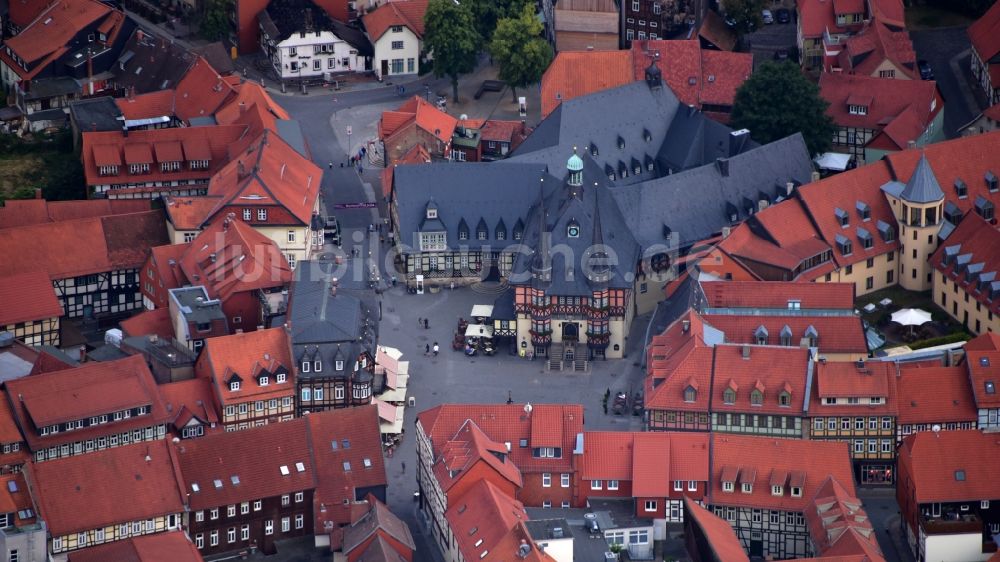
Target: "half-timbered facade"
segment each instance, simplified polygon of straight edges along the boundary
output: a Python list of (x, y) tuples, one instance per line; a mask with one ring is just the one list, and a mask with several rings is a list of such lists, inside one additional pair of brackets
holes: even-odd
[(696, 2), (688, 0), (678, 0), (670, 2), (662, 2), (658, 0), (628, 0), (620, 3), (622, 27), (622, 42), (625, 49), (630, 48), (633, 40), (660, 39), (668, 39), (673, 37), (679, 29), (688, 29), (689, 18), (693, 21)]
[(0, 254), (5, 256), (5, 273), (10, 275), (37, 271), (41, 264), (51, 281), (64, 315), (72, 318), (107, 316), (126, 313), (141, 307), (138, 271), (150, 247), (167, 242), (161, 211), (145, 212), (42, 223), (0, 230)]
[(168, 416), (151, 373), (141, 356), (132, 356), (118, 361), (85, 364), (79, 367), (25, 377), (6, 382), (7, 399), (14, 417), (21, 428), (35, 462), (85, 454), (138, 442), (147, 442), (165, 437)]
[(383, 392), (385, 380), (375, 377), (375, 354), (378, 327), (376, 306), (364, 289), (368, 285), (353, 274), (365, 274), (365, 267), (356, 263), (345, 272), (330, 262), (304, 261), (296, 270), (291, 291), (289, 325), (293, 363), (296, 370), (295, 405), (296, 415), (336, 408), (370, 404), (374, 395)]
[(215, 401), (221, 413), (221, 422), (226, 431), (244, 430), (252, 427), (291, 420), (293, 416), (294, 373), (290, 356), (288, 337), (284, 328), (279, 327), (207, 339), (205, 348), (195, 365), (196, 376), (209, 379), (212, 384)]
[(927, 431), (947, 431), (976, 429), (978, 417), (973, 393), (969, 383), (967, 368), (963, 365), (951, 366), (908, 368), (901, 369), (897, 381), (897, 399), (898, 416), (896, 422), (896, 447), (907, 435)]
[(810, 439), (834, 439), (849, 443), (856, 482), (862, 485), (890, 485), (894, 484), (896, 437), (898, 363), (890, 362), (822, 362), (817, 365), (816, 383), (810, 413)]
[(48, 526), (49, 537), (48, 550), (51, 557), (64, 557), (66, 553), (88, 547), (134, 537), (180, 529), (185, 511), (185, 502), (167, 441), (161, 439), (146, 443), (140, 443), (42, 463), (32, 463), (26, 471), (26, 480), (38, 513)]
[(205, 556), (256, 548), (267, 554), (276, 552), (275, 541), (313, 534), (313, 496), (317, 483), (316, 467), (312, 458), (305, 418), (289, 422), (289, 427), (268, 426), (237, 433), (223, 433), (185, 442), (174, 447), (189, 509), (186, 529), (198, 550)]
[(1000, 337), (992, 332), (977, 337), (967, 343), (965, 348), (967, 356), (965, 363), (978, 414), (978, 428), (989, 431), (1000, 430), (1000, 395), (997, 390), (1000, 383)]
[(807, 517), (812, 503), (828, 480), (835, 480), (850, 496), (855, 496), (850, 464), (843, 444), (804, 440), (777, 439), (760, 437), (715, 434), (711, 436), (713, 451), (710, 493), (706, 503), (715, 514), (730, 523), (744, 549), (752, 556), (780, 559), (809, 557), (814, 554)]
[(59, 326), (62, 309), (53, 289), (51, 281), (44, 271), (34, 271), (0, 278), (0, 299), (5, 303), (0, 312), (0, 330), (12, 334), (14, 338), (30, 346), (52, 345), (58, 347), (60, 342)]

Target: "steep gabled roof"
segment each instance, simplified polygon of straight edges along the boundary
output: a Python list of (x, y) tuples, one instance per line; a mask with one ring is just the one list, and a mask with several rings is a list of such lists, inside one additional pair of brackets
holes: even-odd
[(706, 541), (706, 546), (712, 550), (716, 560), (730, 562), (749, 562), (749, 559), (740, 542), (736, 536), (731, 525), (726, 521), (712, 513), (685, 495), (684, 500), (685, 513), (700, 530)]
[(390, 0), (362, 17), (366, 31), (372, 42), (376, 42), (393, 26), (397, 25), (407, 27), (421, 40), (424, 32), (424, 14), (427, 8), (428, 0)]
[(996, 460), (1000, 454), (1000, 443), (995, 434), (985, 433), (979, 430), (959, 430), (936, 432), (920, 432), (907, 436), (898, 450), (900, 462), (908, 465), (912, 478), (912, 494), (917, 504), (969, 501), (1000, 497), (1000, 483), (996, 478)]
[[(30, 65), (59, 50), (72, 41), (77, 34), (95, 22), (112, 14), (112, 8), (96, 0), (57, 0), (17, 35), (5, 41), (5, 46)], [(11, 68), (20, 68), (15, 63)]]
[(176, 116), (184, 122), (196, 117), (211, 116), (235, 93), (235, 89), (200, 55), (177, 85), (175, 93), (174, 107)]
[(910, 424), (971, 423), (977, 421), (978, 413), (967, 370), (964, 366), (903, 368), (897, 381), (898, 398), (898, 411), (897, 424), (902, 425)]
[[(294, 369), (288, 337), (283, 326), (210, 338), (205, 340), (205, 345), (196, 367), (197, 375), (211, 379), (220, 406), (253, 399), (258, 400), (294, 395)], [(267, 385), (261, 385), (253, 378), (263, 370), (273, 374), (283, 369), (286, 373), (286, 381), (279, 384), (274, 376), (270, 376)], [(242, 379), (238, 390), (232, 390), (229, 380), (234, 373)]]
[(71, 552), (68, 558), (69, 562), (203, 562), (203, 557), (184, 531), (178, 530), (129, 538)]
[(343, 551), (348, 554), (374, 534), (381, 532), (391, 537), (412, 551), (416, 548), (409, 527), (384, 504), (376, 499), (370, 503), (370, 508), (368, 512), (344, 530)]
[(0, 309), (0, 327), (25, 322), (59, 317), (63, 314), (61, 304), (57, 298), (49, 276), (41, 271), (33, 271), (0, 278), (0, 302), (5, 303)]
[(1000, 53), (1000, 7), (995, 2), (985, 14), (969, 26), (967, 32), (973, 47), (984, 62), (992, 64), (1000, 61), (995, 60)]

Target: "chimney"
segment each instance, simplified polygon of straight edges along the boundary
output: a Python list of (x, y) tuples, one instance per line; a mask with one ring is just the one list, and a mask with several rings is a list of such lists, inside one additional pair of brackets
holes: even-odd
[(209, 254), (211, 255), (209, 256), (212, 263), (215, 263), (217, 258), (216, 252), (215, 254), (214, 252)]
[(723, 226), (721, 232), (721, 236), (723, 239), (728, 238), (731, 233), (731, 227), (729, 226)]
[(915, 149), (916, 147), (916, 141), (914, 140), (909, 140), (907, 143), (907, 148), (910, 149)]
[(811, 174), (811, 182), (815, 182), (820, 180), (820, 175), (818, 171), (813, 171)]
[(34, 198), (37, 199), (42, 199), (42, 189), (40, 188), (35, 188), (34, 193)]
[(246, 103), (243, 101), (242, 100), (239, 104), (240, 111), (241, 113), (245, 113), (246, 109)]
[(794, 182), (790, 181), (786, 182), (786, 197), (791, 197), (793, 193), (795, 187)]
[(690, 330), (690, 320), (684, 319), (686, 320), (682, 320), (682, 333), (688, 333)]
[(87, 353), (87, 349), (85, 344), (79, 347), (79, 357), (78, 362), (83, 363), (86, 359)]
[(744, 344), (742, 347), (741, 351), (741, 355), (744, 360), (748, 360), (750, 357), (751, 350), (749, 345)]
[(729, 165), (728, 158), (720, 158), (722, 157), (716, 159), (716, 167), (722, 177), (729, 177)]
[(750, 131), (745, 128), (730, 132), (728, 156), (732, 157), (741, 152), (750, 136)]
[(525, 135), (526, 133), (526, 120), (522, 118), (521, 123), (521, 127), (520, 131), (521, 135)]

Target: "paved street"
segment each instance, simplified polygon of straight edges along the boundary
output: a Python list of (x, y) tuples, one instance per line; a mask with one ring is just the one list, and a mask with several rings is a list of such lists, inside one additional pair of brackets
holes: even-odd
[(776, 51), (783, 49), (789, 50), (796, 45), (796, 27), (794, 23), (782, 24), (776, 23), (762, 26), (759, 30), (747, 36), (744, 41), (749, 43), (750, 49), (753, 54), (755, 68), (764, 62), (773, 60)]
[(900, 529), (899, 508), (895, 498), (895, 490), (878, 489), (874, 490), (869, 490), (858, 488), (858, 495), (864, 504), (866, 512), (870, 518), (878, 539), (879, 545), (888, 562), (913, 562), (914, 558), (907, 547), (905, 537)]
[(917, 31), (910, 33), (918, 59), (927, 60), (930, 64), (939, 88), (945, 101), (945, 132), (949, 139), (959, 136), (959, 129), (968, 123), (981, 112), (981, 107), (972, 92), (973, 85), (970, 81), (970, 43), (964, 27), (957, 27)]

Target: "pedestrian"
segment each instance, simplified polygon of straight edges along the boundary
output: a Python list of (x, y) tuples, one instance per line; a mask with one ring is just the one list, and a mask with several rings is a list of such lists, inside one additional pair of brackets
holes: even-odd
[(422, 326), (423, 324), (423, 319), (419, 317), (418, 318), (418, 328)]
[(424, 325), (424, 329), (429, 329), (429, 320), (426, 318), (423, 319)]
[(331, 162), (330, 163), (329, 161), (328, 166), (331, 170), (333, 167), (333, 163)]
[(425, 344), (425, 356), (431, 355), (430, 354), (430, 346), (429, 344)]
[(358, 167), (358, 171), (359, 175), (363, 175), (363, 168), (360, 164)]
[(434, 342), (432, 349), (434, 357), (435, 356), (437, 356), (439, 351), (439, 346), (437, 342)]
[(406, 464), (405, 462), (401, 462), (401, 464), (402, 472), (405, 473), (406, 468)]

